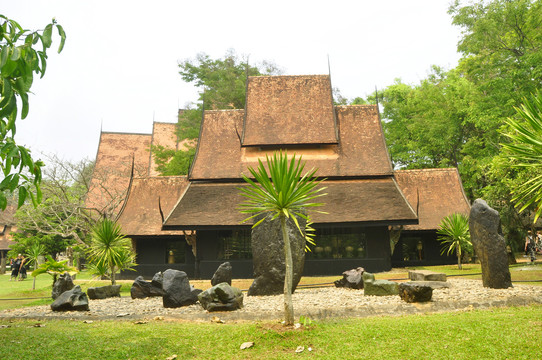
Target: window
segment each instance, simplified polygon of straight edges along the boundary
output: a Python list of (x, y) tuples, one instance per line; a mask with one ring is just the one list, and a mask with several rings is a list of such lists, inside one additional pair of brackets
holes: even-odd
[(185, 259), (186, 243), (184, 239), (180, 240), (174, 241), (168, 241), (166, 244), (166, 263), (170, 264), (179, 263), (185, 263)]
[(316, 246), (312, 248), (312, 252), (307, 253), (307, 258), (320, 259), (360, 258), (367, 258), (367, 242), (365, 232), (360, 228), (323, 228), (321, 229), (317, 229), (315, 238)]
[(219, 243), (217, 259), (221, 260), (252, 259), (251, 240), (251, 230), (223, 230), (219, 232)]
[(424, 259), (424, 248), (422, 240), (420, 237), (406, 237), (402, 239), (402, 253), (404, 261), (420, 261)]

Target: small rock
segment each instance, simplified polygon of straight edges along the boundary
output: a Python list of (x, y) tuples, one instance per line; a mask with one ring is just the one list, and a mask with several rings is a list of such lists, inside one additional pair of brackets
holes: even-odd
[(250, 348), (254, 346), (254, 342), (246, 342), (242, 344), (241, 343), (240, 350), (244, 350)]
[(295, 353), (299, 353), (303, 352), (305, 348), (303, 347), (305, 346), (298, 346), (295, 351)]

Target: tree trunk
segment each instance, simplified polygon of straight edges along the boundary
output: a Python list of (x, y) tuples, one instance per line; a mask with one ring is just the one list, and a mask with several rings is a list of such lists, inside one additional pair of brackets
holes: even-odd
[(2, 250), (3, 251), (0, 251), (1, 256), (0, 263), (0, 274), (5, 274), (6, 268), (6, 252)]
[(111, 279), (112, 285), (116, 285), (115, 272), (115, 267), (112, 267), (111, 270)]
[(457, 243), (456, 249), (456, 253), (458, 261), (458, 269), (461, 270), (462, 270), (461, 257), (460, 245), (458, 244)]
[(280, 214), (280, 220), (283, 239), (284, 244), (285, 264), (284, 298), (285, 320), (285, 325), (294, 325), (294, 312), (292, 300), (293, 264), (291, 249), (287, 228), (286, 225), (286, 218), (284, 214)]

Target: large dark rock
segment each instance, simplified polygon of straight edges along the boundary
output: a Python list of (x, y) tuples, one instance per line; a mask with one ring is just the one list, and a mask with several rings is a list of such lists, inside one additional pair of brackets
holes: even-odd
[(92, 287), (88, 288), (87, 293), (89, 299), (104, 299), (114, 297), (120, 297), (120, 291), (121, 285), (107, 285), (109, 286), (96, 287)]
[(218, 285), (219, 284), (225, 282), (231, 285), (232, 279), (232, 267), (230, 263), (229, 262), (225, 262), (220, 265), (217, 269), (212, 278), (211, 281), (212, 286)]
[(360, 267), (354, 269), (348, 270), (342, 273), (343, 278), (334, 282), (336, 287), (342, 287), (354, 289), (363, 289), (364, 287), (363, 280), (362, 276), (364, 272), (364, 268)]
[(51, 304), (52, 311), (89, 311), (89, 305), (87, 296), (81, 289), (79, 284), (72, 289), (64, 292)]
[[(251, 247), (252, 245), (254, 273), (255, 279), (248, 291), (248, 296), (273, 295), (283, 294), (284, 290), (285, 266), (284, 244), (279, 219), (272, 220), (272, 215), (268, 215), (265, 220), (252, 230)], [(287, 222), (287, 227), (290, 243), (293, 262), (293, 271), (292, 292), (294, 292), (301, 278), (303, 272), (305, 256), (305, 239), (291, 218)], [(305, 228), (306, 222), (303, 218), (298, 218), (298, 222), (301, 229)]]
[(163, 272), (163, 306), (167, 308), (173, 308), (195, 304), (198, 300), (198, 294), (202, 291), (194, 288), (189, 283), (188, 275), (182, 271), (171, 269), (169, 269)]
[(56, 299), (63, 293), (74, 288), (73, 278), (66, 272), (65, 273), (60, 275), (54, 283), (52, 291), (52, 299)]
[(131, 288), (131, 299), (141, 299), (149, 297), (154, 297), (163, 296), (164, 293), (161, 287), (154, 286), (153, 283), (145, 281), (142, 276), (138, 276), (134, 281)]
[(485, 287), (500, 289), (512, 287), (511, 277), (508, 265), (508, 257), (506, 249), (506, 243), (502, 234), (500, 218), (498, 212), (487, 205), (485, 201), (477, 198), (471, 208), (469, 220), (469, 227), (471, 239), (475, 252), (481, 264), (483, 285)]
[(431, 300), (432, 296), (433, 289), (429, 286), (412, 284), (410, 283), (402, 283), (398, 285), (399, 295), (402, 300), (408, 303), (421, 302), (427, 302)]
[(224, 282), (216, 285), (209, 289), (199, 294), (198, 298), (200, 303), (204, 309), (210, 312), (215, 311), (233, 311), (243, 307), (243, 294), (238, 288), (232, 287), (228, 284)]

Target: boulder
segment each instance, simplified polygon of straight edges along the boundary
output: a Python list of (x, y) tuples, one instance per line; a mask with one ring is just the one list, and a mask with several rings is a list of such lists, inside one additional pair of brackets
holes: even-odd
[(386, 280), (375, 280), (374, 275), (370, 273), (364, 272), (363, 276), (364, 288), (364, 295), (380, 296), (399, 295), (398, 284), (394, 282)]
[(471, 208), (469, 219), (469, 227), (471, 239), (476, 255), (480, 261), (481, 265), (483, 286), (498, 289), (502, 289), (512, 287), (511, 277), (508, 264), (508, 257), (506, 247), (506, 243), (502, 234), (499, 212), (493, 209), (482, 199), (476, 199)]
[(152, 286), (153, 286), (156, 288), (162, 289), (163, 287), (163, 273), (161, 272), (157, 272), (153, 277), (151, 281)]
[(216, 285), (209, 289), (199, 294), (198, 298), (200, 303), (204, 309), (210, 312), (215, 311), (233, 311), (243, 307), (243, 294), (238, 288), (232, 287), (225, 282)]
[(342, 287), (354, 289), (364, 289), (363, 277), (362, 276), (364, 272), (364, 268), (359, 267), (355, 269), (348, 270), (342, 273), (343, 278), (334, 282), (336, 287)]
[[(272, 215), (268, 215), (258, 226), (252, 229), (251, 243), (253, 258), (254, 275), (255, 279), (248, 291), (248, 296), (274, 295), (283, 294), (284, 290), (285, 267), (284, 245), (279, 218), (272, 220)], [(289, 237), (293, 263), (293, 271), (292, 292), (294, 292), (301, 278), (303, 272), (305, 256), (305, 239), (302, 235), (292, 219), (287, 220), (287, 230)], [(305, 229), (306, 221), (298, 216), (297, 220), (301, 229)], [(258, 217), (255, 221), (259, 221)]]
[(432, 271), (426, 270), (410, 270), (408, 273), (409, 279), (413, 281), (436, 281), (445, 282), (447, 281), (446, 274), (442, 273), (437, 273)]
[(134, 281), (131, 288), (131, 299), (141, 299), (151, 297), (163, 296), (164, 293), (161, 287), (156, 287), (150, 282), (145, 281), (142, 276), (138, 276)]
[(102, 299), (114, 297), (120, 297), (120, 291), (121, 285), (107, 285), (109, 286), (95, 287), (88, 288), (87, 292), (88, 298), (93, 300), (96, 299)]
[(427, 302), (431, 300), (432, 296), (433, 289), (429, 286), (421, 285), (416, 285), (409, 283), (402, 283), (398, 285), (399, 295), (403, 301), (408, 303), (421, 302)]
[(195, 304), (198, 300), (198, 295), (201, 291), (193, 288), (189, 283), (188, 275), (182, 271), (172, 269), (168, 269), (163, 272), (163, 306), (167, 308), (175, 308)]
[(232, 279), (232, 267), (230, 263), (229, 262), (225, 262), (220, 265), (217, 269), (212, 278), (211, 281), (212, 286), (218, 285), (219, 284), (225, 282), (231, 285)]
[(51, 305), (52, 311), (89, 311), (89, 305), (87, 296), (81, 289), (79, 284), (72, 289), (64, 292), (59, 296), (56, 299)]
[(73, 278), (66, 272), (65, 273), (60, 275), (54, 283), (52, 291), (52, 299), (56, 299), (63, 293), (74, 288)]

